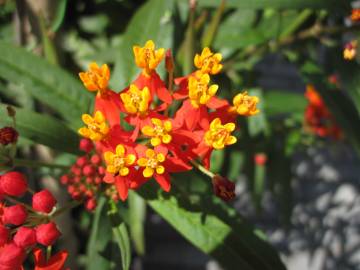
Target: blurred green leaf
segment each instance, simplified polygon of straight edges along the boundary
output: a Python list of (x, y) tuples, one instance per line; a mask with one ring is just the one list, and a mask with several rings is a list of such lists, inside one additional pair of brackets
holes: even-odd
[(157, 47), (162, 47), (167, 48), (171, 47), (172, 33), (172, 23), (171, 19), (173, 10), (174, 0), (149, 0), (142, 6), (141, 6), (133, 16), (128, 25), (126, 31), (122, 37), (122, 42), (117, 52), (114, 73), (112, 77), (111, 85), (115, 89), (121, 89), (126, 87), (142, 70), (136, 66), (132, 49), (134, 45), (138, 45), (143, 46), (147, 40), (153, 40)]
[[(32, 111), (19, 108), (15, 108), (16, 112), (16, 127), (21, 137), (27, 138), (36, 143), (45, 145), (62, 152), (66, 152), (74, 154), (79, 154), (78, 146), (79, 140), (79, 136), (74, 131), (67, 127), (64, 123), (57, 119), (43, 114), (36, 113)], [(12, 121), (10, 117), (6, 117), (7, 113), (5, 104), (0, 104), (0, 116), (1, 114), (0, 123), (1, 126), (7, 125), (11, 125)]]
[(45, 60), (32, 54), (21, 48), (15, 46), (11, 44), (0, 41), (0, 77), (17, 84), (22, 84), (27, 92), (57, 112), (74, 127), (79, 127), (81, 124), (81, 114), (88, 111), (91, 99), (91, 94), (85, 90), (79, 81), (60, 68), (50, 64)]
[(133, 241), (136, 252), (140, 255), (145, 255), (145, 241), (144, 230), (146, 214), (146, 201), (134, 192), (129, 192), (128, 202), (129, 204), (129, 224), (130, 234)]
[(124, 221), (122, 219), (118, 212), (119, 212), (115, 202), (111, 200), (109, 202), (109, 209), (107, 214), (110, 220), (113, 234), (120, 250), (121, 258), (122, 269), (124, 270), (128, 270), (130, 266), (131, 256), (131, 251), (129, 235)]
[(212, 18), (210, 23), (206, 30), (204, 32), (201, 39), (201, 46), (204, 47), (210, 47), (216, 35), (217, 30), (219, 26), (221, 19), (223, 13), (226, 5), (226, 1), (224, 0), (222, 0), (219, 5), (215, 13)]
[(299, 114), (303, 115), (307, 104), (307, 102), (303, 94), (294, 92), (287, 91), (273, 90), (267, 90), (264, 95), (265, 104), (264, 108), (267, 115), (286, 114)]
[(55, 14), (54, 18), (51, 23), (50, 28), (49, 28), (51, 32), (55, 32), (59, 30), (60, 27), (64, 20), (66, 12), (67, 2), (69, 1), (65, 0), (59, 0), (58, 3)]
[(190, 196), (181, 188), (184, 188), (186, 179), (193, 182), (201, 180), (188, 176), (172, 181), (173, 186), (170, 193), (156, 192), (156, 188), (149, 182), (139, 190), (139, 194), (145, 198), (150, 206), (177, 230), (181, 234), (194, 245), (207, 254), (211, 255), (217, 260), (227, 269), (244, 269), (260, 269), (264, 270), (269, 269), (285, 269), (274, 249), (260, 237), (254, 228), (253, 228), (237, 214), (235, 210), (213, 196), (205, 196), (202, 192), (195, 200), (194, 196)]
[[(240, 0), (227, 0), (227, 7), (231, 8), (252, 9), (274, 8), (275, 9), (299, 9), (308, 8), (321, 9), (325, 8), (329, 9), (344, 8), (350, 8), (350, 1), (326, 0)], [(217, 7), (219, 4), (219, 0), (198, 0), (199, 6), (208, 7)]]
[(264, 99), (261, 91), (262, 90), (253, 88), (248, 90), (250, 96), (255, 96), (259, 97), (260, 101), (257, 107), (259, 108), (260, 112), (257, 114), (253, 116), (247, 118), (249, 132), (250, 136), (254, 137), (262, 133), (264, 134), (268, 134), (269, 130), (268, 129), (268, 124), (265, 116), (264, 105), (265, 100)]

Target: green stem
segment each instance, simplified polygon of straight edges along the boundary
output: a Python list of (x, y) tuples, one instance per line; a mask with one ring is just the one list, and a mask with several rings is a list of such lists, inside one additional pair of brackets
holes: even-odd
[(13, 159), (13, 166), (34, 167), (32, 168), (43, 167), (44, 167), (56, 169), (69, 169), (70, 167), (70, 166), (58, 164), (54, 164), (45, 162), (37, 161), (26, 159)]
[(46, 253), (46, 262), (48, 262), (51, 256), (52, 246), (47, 246)]
[(193, 166), (203, 173), (211, 178), (212, 178), (216, 175), (214, 173), (207, 169), (203, 166), (195, 161), (190, 161)]
[(82, 201), (74, 201), (76, 200), (72, 201), (68, 203), (63, 207), (56, 210), (54, 214), (53, 213), (52, 218), (56, 218), (55, 217), (60, 215), (66, 211), (76, 207), (80, 205), (81, 203), (82, 205)]

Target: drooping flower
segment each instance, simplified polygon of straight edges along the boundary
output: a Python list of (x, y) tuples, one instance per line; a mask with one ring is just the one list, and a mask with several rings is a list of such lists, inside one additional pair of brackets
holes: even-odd
[(229, 145), (236, 143), (237, 139), (233, 136), (230, 134), (235, 130), (235, 126), (236, 127), (234, 123), (228, 123), (224, 125), (222, 125), (221, 121), (218, 117), (210, 123), (210, 127), (208, 131), (205, 133), (204, 138), (205, 142), (207, 145), (212, 147), (217, 150), (222, 149), (226, 146)]
[(89, 70), (85, 72), (80, 72), (79, 75), (80, 78), (87, 90), (92, 91), (92, 92), (97, 90), (100, 95), (104, 94), (107, 90), (108, 88), (108, 84), (110, 77), (110, 71), (108, 65), (104, 64), (103, 64), (100, 68), (96, 62), (92, 62), (89, 66)]
[(197, 68), (201, 70), (202, 73), (208, 73), (214, 75), (220, 72), (223, 66), (220, 63), (222, 59), (222, 55), (219, 53), (214, 53), (207, 47), (205, 47), (202, 51), (200, 55), (196, 53), (194, 60), (194, 64)]
[(229, 112), (234, 112), (240, 115), (245, 116), (251, 116), (255, 115), (259, 113), (259, 109), (256, 107), (259, 102), (259, 98), (255, 96), (249, 96), (247, 91), (245, 91), (245, 92), (237, 94), (233, 99), (233, 106), (230, 108)]
[(106, 122), (106, 120), (102, 112), (98, 111), (96, 111), (93, 118), (91, 115), (87, 114), (83, 114), (82, 117), (83, 122), (87, 125), (87, 127), (83, 127), (78, 130), (79, 134), (86, 138), (88, 138), (94, 141), (98, 141), (102, 140), (106, 137), (109, 132), (109, 128)]
[(147, 76), (150, 76), (153, 71), (158, 65), (164, 57), (165, 53), (165, 49), (164, 48), (160, 48), (156, 50), (155, 49), (155, 45), (153, 41), (149, 40), (146, 42), (144, 47), (136, 46), (133, 47), (133, 53), (134, 51), (136, 65), (141, 68), (143, 68), (143, 74)]
[(152, 126), (148, 125), (143, 127), (141, 131), (145, 135), (152, 138), (151, 139), (150, 141), (152, 146), (157, 146), (161, 144), (162, 143), (167, 144), (171, 142), (172, 138), (171, 134), (170, 133), (172, 130), (172, 126), (171, 121), (167, 120), (163, 121), (157, 118), (151, 118)]
[(41, 248), (35, 248), (33, 252), (34, 256), (34, 260), (35, 266), (34, 270), (62, 270), (64, 266), (66, 260), (68, 256), (68, 252), (66, 251), (60, 251), (54, 255), (52, 256), (47, 260), (46, 259), (43, 252)]
[(215, 175), (212, 179), (214, 194), (223, 200), (226, 201), (232, 200), (235, 196), (235, 184), (226, 178), (219, 175)]

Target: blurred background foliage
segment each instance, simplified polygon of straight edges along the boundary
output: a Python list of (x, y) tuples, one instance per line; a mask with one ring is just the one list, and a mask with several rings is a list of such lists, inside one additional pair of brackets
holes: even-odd
[[(1, 0), (0, 5), (0, 75), (1, 126), (9, 124), (3, 104), (11, 104), (17, 108), (17, 127), (21, 136), (18, 156), (29, 159), (45, 158), (36, 145), (44, 145), (51, 162), (68, 166), (78, 153), (76, 131), (80, 126), (80, 116), (91, 108), (91, 94), (84, 90), (76, 75), (92, 61), (109, 64), (112, 68), (111, 87), (118, 92), (128, 85), (140, 72), (133, 60), (132, 46), (152, 38), (158, 47), (171, 48), (176, 61), (175, 76), (182, 76), (193, 71), (193, 56), (207, 46), (223, 55), (224, 71), (213, 79), (220, 85), (220, 96), (230, 99), (238, 92), (245, 90), (261, 99), (259, 115), (241, 120), (238, 142), (235, 147), (214, 153), (212, 160), (212, 171), (220, 173), (235, 181), (247, 181), (258, 216), (262, 213), (264, 193), (269, 191), (281, 209), (278, 219), (285, 228), (291, 226), (290, 217), (292, 209), (292, 156), (295, 151), (301, 151), (310, 145), (321, 144), (329, 138), (319, 139), (304, 128), (304, 112), (308, 102), (304, 97), (305, 84), (313, 83), (345, 134), (343, 140), (350, 143), (356, 151), (360, 151), (360, 83), (358, 59), (350, 62), (341, 58), (344, 44), (358, 37), (359, 25), (350, 21), (351, 1), (327, 0), (230, 0), (226, 1), (208, 0), (84, 0), (22, 1)], [(128, 203), (119, 205), (121, 222), (115, 225), (102, 217), (109, 215), (106, 203), (102, 199), (93, 217), (79, 210), (72, 214), (82, 221), (74, 225), (82, 236), (90, 237), (86, 248), (80, 236), (77, 264), (88, 269), (117, 269), (116, 262), (128, 269), (131, 255), (140, 257), (145, 253), (144, 224), (146, 220), (146, 203), (198, 248), (214, 257), (227, 269), (285, 269), (275, 251), (267, 244), (264, 234), (250, 225), (228, 204), (223, 203), (213, 196), (209, 179), (192, 172), (176, 177), (171, 194), (164, 194), (155, 188), (146, 186), (130, 196)], [(304, 84), (294, 89), (264, 87), (258, 66), (273, 57), (291, 65)], [(130, 249), (122, 221), (128, 224), (135, 254)], [(47, 169), (36, 173), (40, 175), (49, 174), (57, 177), (59, 172)], [(335, 74), (341, 87), (329, 83), (328, 77)], [(265, 159), (264, 163), (254, 162), (259, 155)], [(166, 79), (163, 63), (159, 73)], [(111, 230), (120, 237), (112, 238)], [(121, 260), (118, 252), (116, 242), (121, 250)]]

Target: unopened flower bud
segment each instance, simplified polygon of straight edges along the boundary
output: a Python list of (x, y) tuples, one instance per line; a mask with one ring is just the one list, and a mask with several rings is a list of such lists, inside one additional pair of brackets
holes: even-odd
[(92, 166), (90, 165), (86, 165), (83, 169), (82, 171), (83, 175), (88, 176), (92, 176), (96, 173), (96, 169)]
[(6, 224), (10, 224), (18, 226), (18, 225), (22, 225), (26, 220), (27, 216), (27, 212), (24, 206), (18, 204), (16, 205), (11, 206), (7, 207), (4, 207), (3, 212), (3, 223)]
[(256, 165), (262, 166), (266, 164), (267, 160), (267, 155), (263, 153), (257, 153), (256, 155), (255, 153), (254, 160)]
[(94, 165), (99, 165), (101, 162), (101, 157), (98, 155), (96, 154), (92, 156), (91, 159), (91, 163)]
[(22, 173), (16, 172), (9, 172), (5, 174), (0, 178), (0, 187), (3, 192), (8, 195), (13, 196), (17, 196), (19, 197), (23, 195), (27, 190), (28, 184), (27, 186), (27, 181), (26, 177)]
[(27, 227), (20, 227), (14, 237), (14, 241), (17, 246), (25, 248), (30, 247), (36, 244), (36, 234), (34, 229)]
[(222, 200), (227, 201), (232, 200), (235, 196), (235, 184), (226, 178), (219, 175), (215, 175), (212, 179), (213, 186), (213, 190), (216, 196), (220, 197)]
[(43, 245), (45, 246), (49, 246), (53, 245), (58, 238), (61, 234), (56, 225), (54, 222), (49, 222), (51, 223), (43, 224), (42, 224), (36, 227), (36, 238), (38, 243)]
[(16, 143), (18, 138), (18, 133), (14, 128), (10, 127), (4, 127), (0, 129), (0, 144), (5, 145), (7, 145), (12, 143)]
[(34, 194), (32, 200), (32, 206), (35, 211), (46, 213), (50, 213), (57, 202), (51, 192), (45, 189), (41, 191)]
[(95, 198), (92, 198), (88, 199), (85, 203), (85, 207), (88, 211), (92, 211), (96, 208), (97, 204), (97, 202)]
[(24, 260), (26, 255), (25, 250), (21, 247), (18, 246), (14, 243), (9, 243), (2, 248), (0, 254), (0, 269), (9, 270), (19, 270)]
[(87, 153), (89, 153), (94, 147), (94, 146), (91, 140), (87, 139), (82, 139), (80, 140), (79, 149)]
[(86, 156), (82, 156), (82, 157), (77, 158), (76, 163), (79, 167), (81, 167), (85, 166), (88, 162), (88, 161)]
[(9, 231), (5, 226), (1, 225), (0, 226), (0, 247), (6, 244), (8, 240), (9, 236)]
[(6, 107), (7, 111), (9, 117), (15, 117), (16, 113), (15, 109), (11, 106), (8, 106)]
[(166, 52), (165, 57), (165, 66), (168, 73), (172, 73), (174, 69), (174, 63), (171, 51), (169, 48)]

